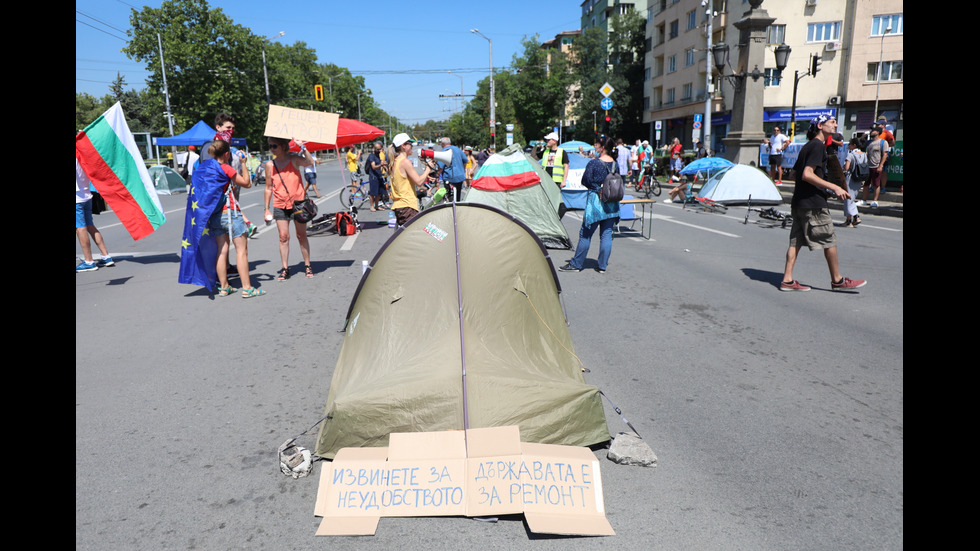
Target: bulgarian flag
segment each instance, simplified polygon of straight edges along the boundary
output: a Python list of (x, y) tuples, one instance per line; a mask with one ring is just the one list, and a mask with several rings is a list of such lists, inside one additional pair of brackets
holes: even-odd
[(76, 159), (96, 188), (135, 240), (146, 237), (166, 221), (154, 186), (122, 112), (121, 106), (118, 102), (76, 136)]
[(472, 188), (490, 191), (505, 191), (529, 186), (540, 183), (541, 179), (525, 156), (519, 148), (506, 155), (502, 152), (491, 156), (481, 167), (472, 184)]

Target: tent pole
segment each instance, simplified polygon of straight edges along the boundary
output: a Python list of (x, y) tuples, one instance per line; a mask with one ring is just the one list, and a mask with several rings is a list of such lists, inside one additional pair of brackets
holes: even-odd
[(468, 430), (469, 426), (468, 413), (468, 400), (466, 378), (466, 365), (465, 342), (463, 330), (463, 316), (461, 290), (461, 281), (460, 262), (458, 240), (457, 214), (455, 192), (452, 198), (453, 223), (454, 237), (455, 257), (457, 281), (457, 293), (459, 324), (459, 332), (461, 355), (461, 366), (463, 409), (464, 429)]

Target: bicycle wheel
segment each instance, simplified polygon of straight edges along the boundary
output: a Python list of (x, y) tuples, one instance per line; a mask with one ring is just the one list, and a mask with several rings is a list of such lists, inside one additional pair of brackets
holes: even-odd
[(345, 208), (354, 207), (361, 208), (368, 198), (367, 192), (364, 186), (349, 185), (342, 189), (340, 196), (341, 203)]
[(659, 197), (662, 192), (662, 188), (661, 184), (655, 177), (651, 177), (650, 190), (653, 196)]

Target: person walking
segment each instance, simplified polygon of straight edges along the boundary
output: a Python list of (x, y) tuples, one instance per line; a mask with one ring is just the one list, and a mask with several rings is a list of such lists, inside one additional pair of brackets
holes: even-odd
[(847, 191), (826, 180), (827, 164), (826, 138), (837, 130), (836, 118), (826, 115), (821, 115), (811, 120), (807, 136), (809, 141), (800, 151), (797, 161), (793, 168), (797, 180), (791, 203), (793, 223), (790, 235), (790, 244), (787, 250), (784, 274), (779, 291), (809, 291), (811, 287), (803, 285), (794, 279), (794, 267), (800, 250), (805, 244), (810, 250), (823, 249), (830, 273), (832, 291), (853, 290), (864, 286), (867, 282), (863, 280), (854, 280), (844, 277), (840, 274), (836, 237), (827, 201), (828, 192), (841, 199), (847, 199), (851, 197)]
[[(76, 158), (76, 235), (82, 250), (83, 262), (76, 266), (76, 273), (98, 270), (102, 267), (111, 267), (115, 264), (106, 247), (102, 234), (94, 224), (93, 217), (93, 196), (91, 181)], [(101, 253), (101, 257), (97, 262), (93, 258), (91, 244), (93, 240)]]
[(616, 158), (617, 154), (616, 143), (612, 138), (606, 138), (595, 145), (596, 158), (589, 161), (583, 174), (582, 183), (588, 190), (582, 225), (574, 257), (558, 270), (565, 272), (580, 272), (583, 268), (591, 243), (591, 239), (596, 229), (600, 229), (600, 244), (597, 271), (601, 274), (605, 273), (611, 255), (613, 230), (620, 217), (619, 201), (603, 202), (600, 198), (600, 191), (607, 175), (617, 171)]
[[(301, 148), (300, 155), (294, 155), (289, 153), (289, 140), (281, 138), (269, 137), (267, 142), (274, 159), (267, 162), (266, 169), (267, 184), (264, 195), (265, 213), (266, 221), (276, 220), (279, 236), (279, 245), (282, 267), (278, 274), (277, 279), (282, 282), (290, 277), (288, 262), (289, 250), (289, 221), (293, 220), (301, 253), (304, 260), (306, 277), (310, 278), (314, 275), (310, 259), (310, 248), (306, 230), (306, 224), (293, 219), (295, 201), (300, 201), (306, 198), (301, 169), (314, 163), (312, 157), (302, 142), (294, 140)], [(270, 200), (272, 208), (270, 212)]]
[(867, 156), (864, 151), (863, 140), (859, 137), (853, 137), (848, 144), (848, 152), (843, 169), (847, 177), (847, 187), (850, 197), (844, 200), (844, 210), (846, 217), (844, 227), (857, 227), (861, 222), (855, 199), (860, 191), (869, 172)]

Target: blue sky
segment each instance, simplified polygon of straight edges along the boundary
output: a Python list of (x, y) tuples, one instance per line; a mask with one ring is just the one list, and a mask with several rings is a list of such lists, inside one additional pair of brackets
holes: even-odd
[[(274, 1), (243, 0), (234, 2), (210, 1), (211, 7), (219, 7), (238, 24), (250, 28), (256, 35), (267, 37), (286, 31), (278, 40), (290, 45), (300, 40), (316, 51), (320, 63), (335, 63), (365, 77), (366, 85), (382, 108), (407, 123), (444, 119), (460, 107), (457, 99), (440, 99), (439, 94), (460, 94), (474, 94), (476, 83), (489, 74), (489, 42), (469, 30), (475, 28), (493, 41), (493, 65), (498, 68), (509, 66), (524, 36), (539, 35), (539, 40), (549, 40), (562, 31), (579, 29), (581, 0), (558, 0), (550, 2), (455, 2), (405, 1), (335, 2), (331, 1), (286, 3)], [(144, 65), (132, 61), (119, 51), (125, 46), (131, 8), (160, 7), (161, 1), (136, 3), (119, 0), (76, 0), (76, 91), (102, 97), (119, 71), (124, 77), (128, 88), (143, 89), (147, 75)], [(356, 113), (343, 116), (356, 118)]]

